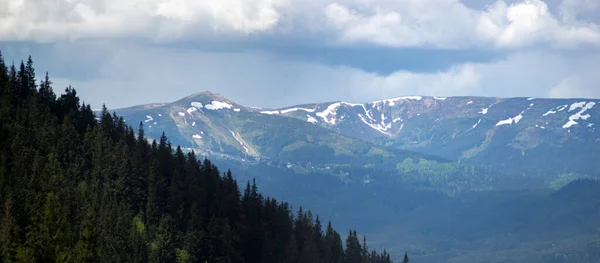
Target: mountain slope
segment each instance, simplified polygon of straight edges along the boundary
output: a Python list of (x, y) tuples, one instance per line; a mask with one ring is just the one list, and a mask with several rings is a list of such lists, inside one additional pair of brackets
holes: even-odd
[(159, 138), (162, 132), (169, 133), (172, 143), (195, 149), (206, 155), (226, 156), (242, 160), (268, 160), (316, 165), (339, 164), (365, 165), (372, 164), (394, 167), (397, 160), (408, 158), (422, 158), (443, 161), (442, 159), (395, 148), (377, 147), (368, 142), (345, 136), (326, 128), (293, 118), (264, 114), (230, 101), (214, 93), (202, 92), (182, 99), (172, 103), (149, 106), (139, 106), (116, 110), (128, 123), (133, 124), (143, 121), (148, 137)]
[[(444, 162), (449, 160), (483, 168), (490, 173), (534, 177), (549, 183), (571, 173), (575, 179), (584, 175), (599, 176), (600, 134), (596, 131), (595, 123), (600, 123), (599, 100), (583, 99), (490, 98), (482, 97), (451, 97), (447, 98), (414, 96), (393, 98), (359, 104), (344, 102), (306, 104), (278, 109), (247, 108), (211, 92), (201, 92), (172, 103), (151, 104), (116, 110), (131, 125), (143, 121), (150, 137), (158, 138), (163, 131), (168, 132), (173, 143), (201, 151), (205, 155), (232, 158), (242, 161), (271, 160), (308, 169), (330, 167), (365, 166), (404, 172), (407, 157), (415, 161), (425, 159)], [(340, 167), (335, 173), (345, 174)]]
[(600, 143), (600, 135), (596, 130), (595, 124), (600, 122), (600, 100), (582, 99), (488, 98), (480, 97), (453, 97), (447, 98), (411, 96), (376, 101), (360, 104), (341, 102), (310, 104), (272, 110), (259, 110), (264, 114), (292, 117), (327, 128), (348, 136), (371, 142), (380, 146), (412, 150), (453, 160), (491, 167), (508, 172), (544, 175), (549, 172), (556, 173), (574, 172), (578, 173), (597, 174), (600, 169), (600, 164), (596, 161), (600, 156), (600, 151), (596, 150)]
[(390, 224), (388, 228), (379, 232), (378, 240), (390, 245), (392, 250), (412, 246), (414, 260), (422, 262), (458, 262), (462, 263), (477, 262), (545, 262), (561, 263), (574, 262), (597, 262), (600, 258), (600, 230), (597, 219), (600, 214), (600, 182), (593, 180), (577, 180), (556, 191), (542, 190), (508, 191), (490, 191), (465, 193), (458, 196), (428, 203), (399, 217), (396, 224)]

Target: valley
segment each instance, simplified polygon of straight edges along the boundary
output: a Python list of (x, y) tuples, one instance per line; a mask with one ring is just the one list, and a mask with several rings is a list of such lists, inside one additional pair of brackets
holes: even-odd
[[(598, 100), (584, 99), (564, 99), (453, 97), (446, 98), (413, 96), (388, 99), (360, 104), (343, 102), (305, 104), (278, 109), (247, 108), (212, 92), (202, 92), (174, 102), (139, 106), (115, 110), (131, 125), (142, 124), (149, 138), (157, 138), (164, 132), (169, 134), (170, 141), (194, 151), (233, 171), (239, 181), (257, 180), (265, 193), (299, 206), (309, 207), (321, 216), (339, 223), (339, 232), (355, 224), (372, 238), (373, 244), (386, 249), (395, 257), (402, 257), (404, 250), (410, 250), (419, 262), (536, 262), (588, 262), (598, 250), (594, 242), (600, 230), (591, 216), (600, 213), (590, 196), (568, 201), (555, 198), (569, 183), (582, 181), (597, 186), (600, 153), (596, 150), (600, 141), (593, 124), (600, 121), (600, 110), (595, 105)], [(537, 229), (549, 233), (523, 232), (522, 229)], [(542, 215), (560, 214), (552, 219)], [(546, 237), (555, 240), (552, 244), (546, 242)], [(584, 187), (576, 184), (571, 188)]]

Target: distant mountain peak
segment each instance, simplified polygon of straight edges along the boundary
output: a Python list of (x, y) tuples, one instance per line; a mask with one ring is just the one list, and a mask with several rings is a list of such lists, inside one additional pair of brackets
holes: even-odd
[(175, 102), (172, 103), (187, 106), (196, 107), (199, 109), (206, 107), (208, 109), (236, 109), (238, 111), (245, 106), (240, 105), (217, 93), (209, 91), (204, 91), (197, 93), (193, 94)]
[(192, 99), (196, 99), (196, 98), (200, 99), (204, 98), (205, 99), (210, 99), (229, 100), (221, 95), (221, 94), (210, 91), (203, 91), (201, 92), (195, 93), (184, 98), (181, 100)]

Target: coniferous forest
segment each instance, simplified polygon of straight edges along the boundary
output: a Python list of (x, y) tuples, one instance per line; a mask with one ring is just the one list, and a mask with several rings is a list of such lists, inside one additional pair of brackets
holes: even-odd
[(134, 129), (120, 117), (104, 108), (98, 117), (70, 86), (58, 97), (47, 74), (37, 82), (32, 59), (8, 67), (0, 56), (0, 262), (272, 262), (334, 262), (361, 263), (391, 262), (388, 252), (379, 253), (368, 248), (366, 238), (358, 236), (353, 229), (343, 237), (329, 223), (324, 224), (309, 212), (261, 195), (255, 183), (242, 183), (243, 191), (230, 172), (221, 171), (207, 159), (199, 161), (193, 152), (184, 153), (181, 148), (171, 145), (164, 133), (158, 142), (145, 137), (142, 123)]

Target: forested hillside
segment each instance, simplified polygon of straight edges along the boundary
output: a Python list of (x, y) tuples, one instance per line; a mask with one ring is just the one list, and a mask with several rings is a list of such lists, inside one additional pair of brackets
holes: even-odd
[(74, 89), (70, 87), (58, 98), (53, 91), (48, 75), (38, 83), (31, 58), (17, 68), (6, 66), (0, 55), (0, 201), (0, 262), (349, 262), (391, 262), (389, 254), (369, 250), (365, 239), (349, 231), (343, 246), (342, 238), (329, 223), (325, 228), (317, 217), (299, 207), (294, 215), (291, 205), (260, 195), (255, 184), (246, 183), (242, 193), (230, 172), (223, 173), (208, 160), (198, 161), (194, 153), (184, 153), (181, 148), (172, 146), (164, 134), (159, 141), (148, 142), (141, 122), (136, 132), (120, 117), (105, 110), (96, 118), (90, 106), (80, 101)]

